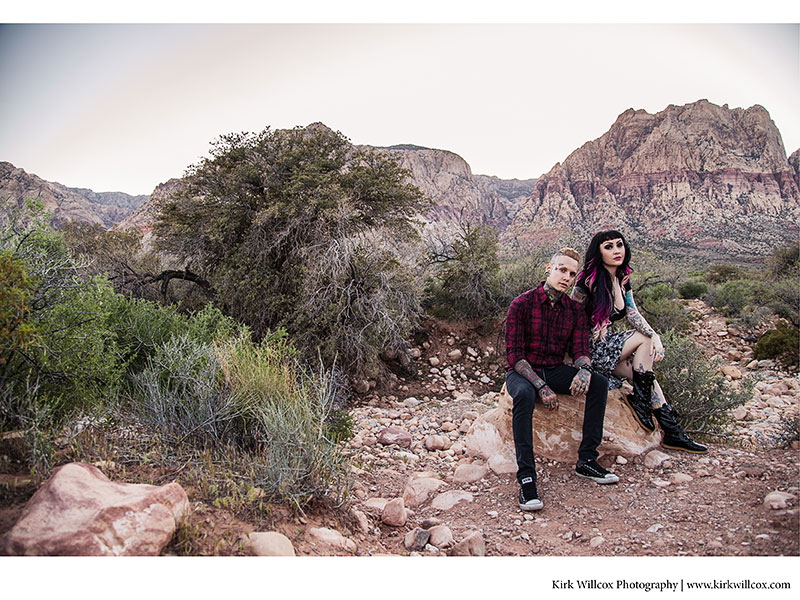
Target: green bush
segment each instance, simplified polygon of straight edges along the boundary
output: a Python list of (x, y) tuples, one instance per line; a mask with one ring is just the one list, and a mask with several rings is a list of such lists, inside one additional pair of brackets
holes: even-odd
[(750, 378), (741, 380), (740, 389), (734, 389), (723, 376), (715, 373), (716, 366), (704, 358), (700, 350), (690, 339), (672, 331), (662, 334), (662, 340), (666, 351), (665, 358), (655, 366), (656, 375), (668, 402), (680, 416), (679, 420), (686, 431), (720, 435), (728, 434), (731, 423), (729, 411), (745, 403), (752, 395), (754, 383)]
[(172, 446), (186, 444), (225, 453), (229, 447), (248, 452), (253, 483), (272, 496), (298, 501), (339, 487), (346, 478), (347, 464), (330, 426), (338, 389), (332, 373), (312, 373), (300, 367), (296, 359), (296, 351), (282, 330), (269, 334), (257, 345), (245, 331), (234, 337), (210, 343), (201, 343), (185, 335), (175, 337), (157, 349), (141, 373), (134, 375), (135, 390), (125, 414)]
[(690, 321), (687, 310), (677, 301), (673, 287), (664, 282), (652, 283), (647, 282), (633, 291), (637, 301), (637, 306), (651, 327), (657, 332), (672, 330), (680, 332), (686, 331), (689, 327)]
[(798, 354), (800, 351), (800, 335), (798, 327), (786, 321), (782, 320), (777, 323), (777, 327), (765, 333), (758, 341), (754, 349), (754, 355), (756, 359), (779, 359), (788, 364), (798, 365)]
[(800, 242), (795, 241), (775, 249), (770, 257), (767, 258), (767, 263), (773, 276), (781, 278), (789, 276), (797, 277), (800, 267)]
[(680, 297), (684, 299), (695, 299), (700, 298), (708, 292), (708, 286), (704, 281), (694, 278), (685, 281), (680, 284), (678, 289)]
[(704, 276), (707, 282), (711, 284), (719, 284), (738, 279), (744, 274), (740, 268), (733, 265), (725, 264), (715, 264), (708, 267)]

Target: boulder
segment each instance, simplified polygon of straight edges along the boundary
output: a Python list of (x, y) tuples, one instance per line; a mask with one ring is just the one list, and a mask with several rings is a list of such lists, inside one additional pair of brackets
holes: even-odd
[(188, 496), (177, 482), (161, 486), (112, 482), (94, 466), (83, 463), (70, 463), (57, 469), (27, 503), (15, 525), (0, 540), (0, 554), (15, 555), (126, 556), (157, 556), (170, 540), (189, 508)]
[[(552, 412), (537, 404), (533, 415), (534, 455), (562, 462), (576, 462), (577, 450), (581, 440), (585, 399), (559, 394), (559, 409)], [(640, 455), (660, 445), (661, 435), (660, 430), (648, 433), (638, 425), (624, 401), (620, 390), (609, 390), (604, 423), (603, 441), (598, 449), (599, 455)], [(512, 422), (512, 411), (513, 401), (503, 385), (496, 408), (488, 411), (475, 420), (464, 439), (468, 455), (487, 459), (491, 468), (495, 455), (506, 457), (501, 463), (508, 464), (508, 457), (514, 457)]]

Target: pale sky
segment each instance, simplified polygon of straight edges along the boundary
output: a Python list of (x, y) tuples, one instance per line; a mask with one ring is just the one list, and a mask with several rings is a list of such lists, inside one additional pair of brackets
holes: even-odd
[(781, 133), (788, 154), (800, 148), (800, 31), (798, 24), (441, 24), (310, 23), (300, 24), (13, 24), (0, 27), (0, 158), (50, 181), (102, 191), (149, 194), (157, 184), (182, 175), (186, 167), (208, 154), (210, 142), (224, 133), (304, 126), (319, 120), (360, 145), (414, 144), (453, 151), (469, 162), (473, 172), (508, 178), (538, 178), (584, 143), (603, 135), (626, 108), (644, 109), (651, 113), (702, 99), (735, 107), (765, 106)]

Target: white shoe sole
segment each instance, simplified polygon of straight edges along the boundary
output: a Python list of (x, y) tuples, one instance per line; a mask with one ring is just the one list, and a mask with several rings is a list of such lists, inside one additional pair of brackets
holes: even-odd
[(616, 475), (610, 474), (604, 478), (598, 478), (586, 475), (581, 474), (576, 472), (577, 476), (593, 481), (598, 484), (603, 485), (618, 483), (619, 479)]
[(543, 508), (543, 504), (540, 500), (538, 501), (530, 501), (525, 504), (519, 504), (519, 508), (524, 511), (535, 511), (539, 510)]

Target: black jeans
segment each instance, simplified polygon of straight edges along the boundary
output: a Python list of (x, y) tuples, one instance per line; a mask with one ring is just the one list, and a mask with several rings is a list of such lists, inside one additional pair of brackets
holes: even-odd
[[(512, 369), (506, 373), (506, 387), (513, 400), (512, 425), (516, 457), (518, 467), (517, 476), (518, 481), (525, 477), (536, 477), (533, 447), (533, 435), (532, 418), (535, 402), (541, 402), (531, 383)], [(582, 438), (578, 451), (578, 460), (596, 460), (598, 456), (597, 448), (602, 440), (603, 426), (608, 389), (607, 378), (592, 372), (590, 384), (586, 397), (582, 430)], [(556, 394), (570, 394), (569, 388), (578, 370), (574, 367), (565, 364), (550, 368), (534, 370)]]

